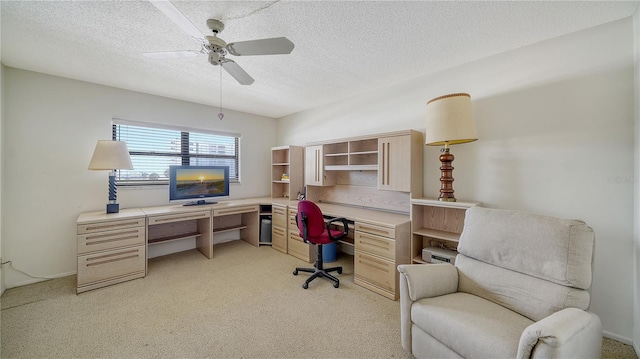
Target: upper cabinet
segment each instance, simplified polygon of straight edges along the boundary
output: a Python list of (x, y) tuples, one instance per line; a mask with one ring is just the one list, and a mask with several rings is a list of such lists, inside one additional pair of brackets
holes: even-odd
[(271, 194), (272, 198), (297, 198), (298, 192), (303, 192), (304, 186), (303, 170), (304, 166), (304, 148), (300, 146), (282, 146), (272, 148), (272, 154), (271, 165), (272, 169), (271, 186)]
[(315, 145), (305, 147), (305, 181), (306, 185), (315, 186), (330, 186), (335, 185), (335, 177), (333, 173), (325, 173), (325, 158), (323, 145)]
[(423, 167), (422, 163), (423, 153), (422, 134), (412, 130), (409, 134), (385, 137), (378, 138), (378, 161), (377, 165), (378, 169), (378, 182), (377, 189), (383, 190), (407, 192), (411, 192), (412, 197), (421, 197), (422, 193), (422, 171)]

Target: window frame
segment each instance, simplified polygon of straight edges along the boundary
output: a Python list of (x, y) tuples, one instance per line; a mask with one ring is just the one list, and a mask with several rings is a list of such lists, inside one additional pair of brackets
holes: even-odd
[[(238, 133), (234, 133), (204, 129), (134, 121), (113, 118), (111, 123), (112, 137), (113, 141), (119, 140), (120, 125), (142, 127), (148, 130), (168, 130), (180, 132), (180, 150), (178, 153), (162, 151), (135, 151), (129, 150), (130, 157), (136, 156), (169, 157), (178, 158), (181, 165), (190, 165), (191, 159), (204, 158), (233, 160), (236, 166), (235, 170), (236, 176), (230, 177), (230, 183), (241, 183), (241, 177), (240, 165), (241, 161), (240, 147), (241, 135)], [(189, 151), (192, 134), (212, 136), (230, 137), (234, 139), (234, 145), (235, 155), (213, 154), (204, 154), (192, 153)], [(140, 186), (169, 185), (169, 179), (141, 179), (129, 180), (120, 178), (120, 170), (116, 170), (116, 181), (119, 186)]]

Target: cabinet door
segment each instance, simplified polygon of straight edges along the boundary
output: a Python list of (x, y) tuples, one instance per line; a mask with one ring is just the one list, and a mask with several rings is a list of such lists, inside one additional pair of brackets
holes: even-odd
[(315, 146), (309, 146), (305, 148), (305, 181), (306, 185), (319, 186), (329, 186), (335, 184), (334, 176), (326, 174), (324, 170), (324, 160), (323, 145), (317, 145)]
[(379, 157), (378, 166), (378, 190), (385, 190), (410, 192), (411, 188), (411, 139), (409, 135), (401, 136), (380, 138), (378, 144), (378, 153)]

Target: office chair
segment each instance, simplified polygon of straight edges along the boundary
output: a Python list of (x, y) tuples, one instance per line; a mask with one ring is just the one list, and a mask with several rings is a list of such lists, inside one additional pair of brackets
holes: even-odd
[[(334, 242), (348, 235), (348, 221), (344, 218), (332, 218), (325, 223), (324, 217), (320, 209), (314, 202), (303, 200), (298, 203), (298, 212), (296, 216), (296, 221), (300, 236), (304, 242), (317, 245), (317, 259), (313, 268), (296, 268), (293, 272), (294, 275), (298, 275), (298, 271), (312, 273), (302, 286), (306, 290), (310, 282), (316, 278), (323, 277), (332, 281), (335, 288), (339, 288), (339, 280), (328, 272), (337, 271), (338, 275), (342, 273), (342, 267), (323, 268), (323, 262), (322, 245)], [(332, 224), (339, 221), (343, 223), (343, 230), (331, 229)]]

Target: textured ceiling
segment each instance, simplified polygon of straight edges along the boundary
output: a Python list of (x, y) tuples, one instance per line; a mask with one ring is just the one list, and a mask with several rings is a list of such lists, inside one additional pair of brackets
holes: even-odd
[(628, 2), (608, 1), (601, 2), (511, 1), (490, 2), (380, 1), (173, 1), (174, 5), (205, 35), (210, 35), (205, 23), (208, 18), (222, 19), (226, 26), (220, 37), (228, 42), (285, 36), (296, 45), (290, 55), (230, 57), (256, 80), (252, 85), (242, 86), (223, 71), (221, 84), (219, 67), (210, 65), (205, 56), (158, 60), (142, 56), (143, 52), (182, 50), (199, 50), (200, 46), (148, 1), (2, 1), (0, 5), (1, 19), (1, 61), (8, 66), (215, 106), (219, 106), (220, 88), (222, 84), (222, 104), (225, 108), (277, 118), (355, 95), (359, 93), (579, 30), (631, 16), (638, 5), (637, 1)]

